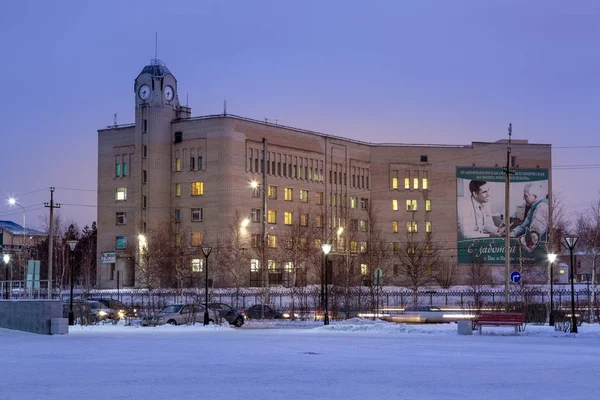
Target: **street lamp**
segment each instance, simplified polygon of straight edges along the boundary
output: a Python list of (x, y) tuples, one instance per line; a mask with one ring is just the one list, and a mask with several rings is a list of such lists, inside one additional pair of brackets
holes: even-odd
[(330, 251), (333, 245), (329, 244), (326, 243), (321, 245), (323, 252), (325, 255), (324, 259), (325, 263), (324, 265), (325, 285), (325, 308), (324, 321), (324, 325), (329, 325), (328, 306), (328, 283), (327, 264), (328, 266), (327, 260), (327, 256)]
[(68, 240), (67, 243), (71, 251), (70, 280), (70, 298), (68, 318), (68, 325), (73, 327), (74, 323), (73, 300), (73, 269), (74, 271), (73, 264), (74, 264), (73, 259), (73, 253), (78, 243), (78, 240)]
[(10, 254), (4, 254), (3, 256), (3, 260), (5, 264), (5, 279), (6, 283), (5, 288), (5, 299), (9, 299), (9, 290), (8, 271), (8, 264), (10, 260), (11, 257)]
[(550, 301), (549, 322), (549, 326), (554, 326), (554, 317), (553, 308), (554, 310), (553, 301), (553, 264), (557, 257), (557, 254), (552, 253), (548, 253), (549, 269), (549, 285), (550, 295), (549, 293)]
[(201, 248), (206, 260), (205, 267), (205, 304), (204, 321), (203, 325), (208, 325), (209, 323), (208, 306), (208, 259), (210, 252), (211, 254), (212, 247), (206, 246), (202, 246)]
[(575, 312), (574, 282), (573, 250), (576, 245), (579, 238), (573, 235), (569, 235), (564, 237), (565, 242), (570, 251), (570, 266), (571, 288), (571, 333), (577, 333), (577, 322)]

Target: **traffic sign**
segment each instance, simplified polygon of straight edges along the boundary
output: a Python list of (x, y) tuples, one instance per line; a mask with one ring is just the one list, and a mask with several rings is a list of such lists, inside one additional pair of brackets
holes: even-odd
[(510, 275), (510, 279), (513, 283), (517, 283), (520, 282), (521, 278), (521, 276), (520, 272), (516, 271), (513, 271)]

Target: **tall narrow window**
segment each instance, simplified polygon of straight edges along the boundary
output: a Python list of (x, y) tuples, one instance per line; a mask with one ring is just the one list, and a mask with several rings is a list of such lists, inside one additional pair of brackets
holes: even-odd
[(393, 221), (392, 224), (392, 232), (394, 233), (398, 233), (398, 221)]
[(181, 223), (181, 216), (180, 209), (175, 209), (175, 221), (179, 223), (180, 221)]
[(422, 174), (423, 174), (422, 181), (422, 188), (423, 190), (427, 190), (429, 189), (428, 180), (428, 173), (427, 171), (423, 171)]
[(202, 170), (204, 169), (203, 166), (203, 156), (198, 156), (198, 170)]
[(271, 248), (276, 248), (278, 247), (277, 244), (278, 243), (277, 236), (273, 235), (268, 235), (268, 247)]
[(392, 209), (393, 211), (397, 211), (398, 209), (398, 201), (397, 199), (393, 199), (392, 202)]
[(271, 199), (277, 199), (277, 186), (268, 185), (268, 198)]
[(308, 226), (309, 215), (304, 213), (301, 213), (300, 216), (300, 226), (306, 227), (307, 226)]
[(398, 189), (398, 179), (399, 178), (396, 177), (392, 178), (392, 189)]
[(147, 207), (147, 197), (145, 194), (142, 198), (142, 205), (143, 209), (146, 209)]
[(308, 202), (308, 198), (309, 194), (308, 190), (302, 190), (301, 188), (300, 193), (300, 201), (304, 203), (306, 203)]
[(413, 180), (413, 188), (414, 190), (418, 190), (419, 188), (419, 173), (418, 171), (414, 171)]
[(431, 211), (431, 200), (425, 200), (425, 211)]
[(317, 192), (316, 195), (316, 204), (321, 205), (323, 204), (323, 192)]
[(180, 183), (176, 183), (175, 185), (176, 197), (180, 197), (181, 195), (181, 185)]
[(410, 171), (408, 170), (405, 171), (404, 186), (405, 190), (411, 189), (410, 188)]
[(251, 210), (251, 221), (254, 222), (260, 222), (261, 220), (261, 209), (255, 208)]
[(425, 224), (425, 231), (428, 233), (432, 232), (432, 225), (431, 221), (426, 221)]
[(350, 199), (350, 208), (354, 208), (353, 209), (357, 208), (358, 200), (359, 199), (355, 196), (351, 196)]
[(142, 179), (142, 183), (147, 183), (147, 171), (145, 170), (143, 170)]
[(293, 223), (293, 213), (291, 212), (285, 212), (284, 215), (284, 221), (285, 225), (292, 225)]
[(143, 119), (142, 122), (142, 131), (143, 133), (147, 133), (148, 126), (147, 119)]
[(129, 176), (129, 164), (125, 162), (123, 164), (123, 177), (125, 177)]
[(268, 210), (267, 217), (267, 222), (271, 224), (276, 224), (277, 222), (277, 211), (275, 210)]
[(115, 165), (115, 176), (117, 177), (121, 177), (121, 164), (117, 162)]
[(195, 168), (195, 159), (196, 161), (195, 157), (190, 157), (190, 170), (194, 170)]
[(176, 171), (179, 172), (180, 172), (182, 167), (181, 163), (181, 159), (180, 158), (176, 158)]
[(143, 145), (142, 150), (142, 154), (143, 158), (147, 158), (147, 145)]

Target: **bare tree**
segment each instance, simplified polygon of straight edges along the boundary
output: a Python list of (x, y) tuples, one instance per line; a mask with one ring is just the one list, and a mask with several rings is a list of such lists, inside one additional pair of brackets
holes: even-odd
[(407, 233), (405, 241), (400, 243), (397, 255), (399, 262), (399, 267), (402, 273), (401, 278), (402, 284), (412, 290), (413, 294), (413, 304), (418, 305), (418, 290), (422, 287), (428, 285), (437, 271), (437, 267), (439, 258), (439, 250), (435, 245), (432, 239), (432, 235), (428, 233), (423, 237), (415, 233)]
[(593, 323), (595, 316), (595, 301), (597, 285), (597, 281), (596, 270), (598, 262), (600, 259), (600, 195), (595, 199), (588, 209), (579, 215), (576, 222), (576, 231), (579, 237), (579, 246), (584, 249), (585, 257), (590, 261), (591, 267), (591, 281), (592, 283), (590, 301), (590, 318)]
[(438, 260), (436, 271), (433, 278), (438, 284), (441, 288), (448, 289), (456, 283), (458, 276), (458, 268), (455, 259), (453, 258), (450, 260), (444, 260), (440, 257)]

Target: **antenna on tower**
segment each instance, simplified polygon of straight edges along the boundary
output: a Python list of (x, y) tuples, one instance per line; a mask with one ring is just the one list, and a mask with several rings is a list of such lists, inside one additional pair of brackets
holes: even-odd
[(189, 93), (186, 93), (186, 107), (190, 106), (189, 105)]
[(158, 60), (157, 54), (158, 48), (158, 34), (156, 30), (155, 33), (155, 60)]
[(509, 139), (509, 144), (511, 143), (512, 129), (512, 123), (509, 123), (508, 131)]
[(224, 111), (223, 115), (226, 116), (227, 114), (227, 102), (224, 98)]

